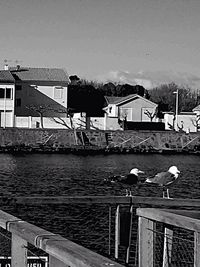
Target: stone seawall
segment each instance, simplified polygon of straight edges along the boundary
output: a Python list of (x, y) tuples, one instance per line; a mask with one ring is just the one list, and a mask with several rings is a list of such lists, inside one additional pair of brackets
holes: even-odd
[(126, 131), (95, 131), (77, 130), (75, 133), (73, 130), (57, 129), (31, 129), (11, 128), (1, 129), (0, 130), (0, 152), (58, 152), (62, 153), (75, 152), (91, 152), (100, 153), (104, 152), (109, 153), (116, 153), (155, 152), (162, 152), (174, 153), (182, 152), (200, 153), (200, 133), (178, 133), (170, 131), (154, 132), (156, 131), (134, 131), (130, 130)]

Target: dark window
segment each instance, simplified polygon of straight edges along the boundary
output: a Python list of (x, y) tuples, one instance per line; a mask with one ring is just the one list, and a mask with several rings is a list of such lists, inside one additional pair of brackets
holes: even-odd
[(0, 98), (3, 98), (4, 100), (5, 96), (5, 89), (6, 91), (6, 99), (12, 99), (12, 89), (10, 88), (0, 88)]
[(21, 98), (17, 98), (15, 101), (15, 105), (16, 107), (20, 107), (21, 105)]
[(0, 88), (0, 98), (4, 98), (5, 90), (5, 88)]
[(12, 99), (12, 92), (11, 88), (6, 88), (6, 98), (8, 99)]
[(21, 85), (17, 85), (15, 86), (16, 90), (22, 90), (22, 86)]

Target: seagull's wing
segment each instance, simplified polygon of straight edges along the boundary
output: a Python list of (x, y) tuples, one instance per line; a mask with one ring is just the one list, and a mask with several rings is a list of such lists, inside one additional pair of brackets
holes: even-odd
[(157, 174), (152, 178), (150, 179), (152, 183), (154, 183), (162, 185), (167, 185), (172, 183), (175, 179), (174, 175), (169, 173), (170, 172), (162, 172)]

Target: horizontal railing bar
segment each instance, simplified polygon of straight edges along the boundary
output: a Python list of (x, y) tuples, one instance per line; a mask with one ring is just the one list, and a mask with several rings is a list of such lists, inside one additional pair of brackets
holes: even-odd
[[(69, 196), (47, 197), (49, 196), (44, 197), (40, 197), (34, 196), (36, 197), (17, 197), (13, 199), (13, 203), (19, 204), (32, 205), (37, 205), (60, 204), (145, 204), (158, 206), (181, 207), (200, 207), (200, 199), (181, 199), (176, 198), (172, 199), (161, 198), (155, 197), (156, 198), (150, 197), (145, 197), (135, 196), (131, 197), (121, 196)], [(0, 204), (1, 202), (1, 197), (0, 199)]]
[(49, 254), (54, 257), (71, 267), (78, 267), (76, 266), (84, 267), (88, 267), (92, 266), (101, 267), (106, 266), (121, 267), (123, 266), (90, 250), (68, 240), (59, 235), (55, 235), (52, 233), (41, 228), (24, 221), (5, 212), (0, 210), (0, 227), (1, 227), (25, 240), (29, 243), (43, 250)]
[(170, 210), (163, 209), (147, 208), (139, 208), (135, 211), (138, 216), (146, 218), (155, 221), (161, 222), (163, 223), (172, 225), (186, 229), (188, 229), (194, 231), (200, 231), (200, 220), (192, 217), (194, 215), (190, 212), (184, 211), (182, 216), (180, 210), (176, 211), (180, 214), (176, 214), (175, 210), (170, 211)]

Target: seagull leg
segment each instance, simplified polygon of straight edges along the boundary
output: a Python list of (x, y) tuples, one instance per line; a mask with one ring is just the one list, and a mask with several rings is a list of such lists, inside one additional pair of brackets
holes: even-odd
[(129, 196), (129, 193), (127, 189), (126, 190), (126, 196)]
[(170, 199), (171, 199), (169, 196), (169, 189), (167, 189), (167, 198)]
[(130, 198), (132, 195), (131, 188), (130, 186), (129, 194)]
[(163, 187), (163, 198), (165, 198), (165, 192)]

